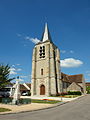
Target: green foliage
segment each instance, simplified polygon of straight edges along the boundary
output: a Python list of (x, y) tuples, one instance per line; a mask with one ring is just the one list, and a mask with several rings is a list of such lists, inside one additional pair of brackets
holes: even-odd
[(6, 98), (0, 97), (0, 103), (6, 104), (11, 103), (13, 98), (10, 97)]
[(4, 87), (10, 83), (12, 79), (13, 80), (15, 78), (9, 79), (10, 70), (10, 67), (7, 63), (7, 65), (0, 64), (0, 89)]
[[(0, 97), (0, 103), (5, 104), (11, 104), (13, 99), (12, 97), (6, 98)], [(21, 98), (19, 99), (17, 104), (30, 104), (31, 103), (31, 99), (29, 98)]]
[(29, 90), (28, 92), (28, 96), (31, 96), (31, 94)]
[(59, 103), (61, 101), (52, 100), (44, 99), (44, 100), (32, 99), (31, 102), (34, 103), (41, 103), (48, 104), (52, 104)]
[(86, 88), (87, 94), (90, 94), (90, 86), (87, 86)]
[(12, 111), (10, 109), (4, 108), (0, 108), (0, 112)]
[(19, 104), (30, 104), (31, 103), (31, 99), (29, 98), (23, 98), (25, 99), (21, 98), (19, 100)]
[(81, 95), (81, 92), (79, 91), (68, 91), (68, 95)]
[(74, 98), (79, 96), (81, 95), (64, 95), (65, 98)]
[(58, 93), (55, 95), (56, 94), (51, 94), (50, 97), (54, 97), (63, 96), (68, 94), (68, 92), (61, 92), (63, 93)]

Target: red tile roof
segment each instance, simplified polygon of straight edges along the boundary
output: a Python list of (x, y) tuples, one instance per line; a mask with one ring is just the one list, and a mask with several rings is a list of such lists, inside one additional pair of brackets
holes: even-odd
[(86, 86), (90, 86), (90, 82), (86, 82)]
[[(21, 91), (26, 90), (28, 89), (22, 84), (20, 84), (20, 89)], [(30, 89), (31, 88), (31, 84), (27, 83), (27, 85)]]

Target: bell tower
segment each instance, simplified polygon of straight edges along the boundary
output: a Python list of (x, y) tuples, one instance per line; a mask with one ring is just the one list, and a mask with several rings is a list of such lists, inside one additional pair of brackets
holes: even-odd
[(55, 95), (59, 93), (60, 93), (61, 86), (60, 83), (60, 53), (59, 49), (55, 46), (51, 39), (50, 33), (48, 27), (47, 23), (46, 22), (45, 27), (42, 37), (41, 41), (37, 44), (35, 46), (33, 50), (32, 63), (32, 76), (31, 91), (31, 95), (33, 96), (37, 95), (35, 96), (43, 96), (41, 95), (46, 96)]

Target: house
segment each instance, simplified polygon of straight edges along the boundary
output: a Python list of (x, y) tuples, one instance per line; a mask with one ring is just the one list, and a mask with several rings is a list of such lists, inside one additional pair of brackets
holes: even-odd
[(21, 94), (25, 92), (29, 92), (30, 93), (31, 88), (31, 84), (29, 83), (24, 84), (26, 83), (22, 84), (20, 84), (20, 92)]
[(86, 82), (86, 90), (87, 94), (90, 94), (90, 82)]
[(82, 93), (86, 93), (85, 79), (84, 78), (83, 74), (69, 75), (62, 73), (61, 74), (61, 75), (62, 85), (63, 83), (62, 88), (63, 92), (72, 91), (80, 91)]

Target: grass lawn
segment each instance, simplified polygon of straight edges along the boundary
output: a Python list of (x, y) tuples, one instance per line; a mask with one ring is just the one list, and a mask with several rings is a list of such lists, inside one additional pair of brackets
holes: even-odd
[(64, 95), (60, 96), (49, 96), (52, 97), (58, 97), (69, 98), (73, 98), (81, 96), (82, 95)]
[(39, 103), (52, 104), (59, 103), (60, 101), (48, 100), (41, 100), (33, 99), (32, 98), (31, 103)]
[(81, 96), (79, 95), (65, 95), (61, 97), (69, 98), (73, 98)]
[(4, 108), (0, 108), (0, 112), (12, 111), (10, 109)]

